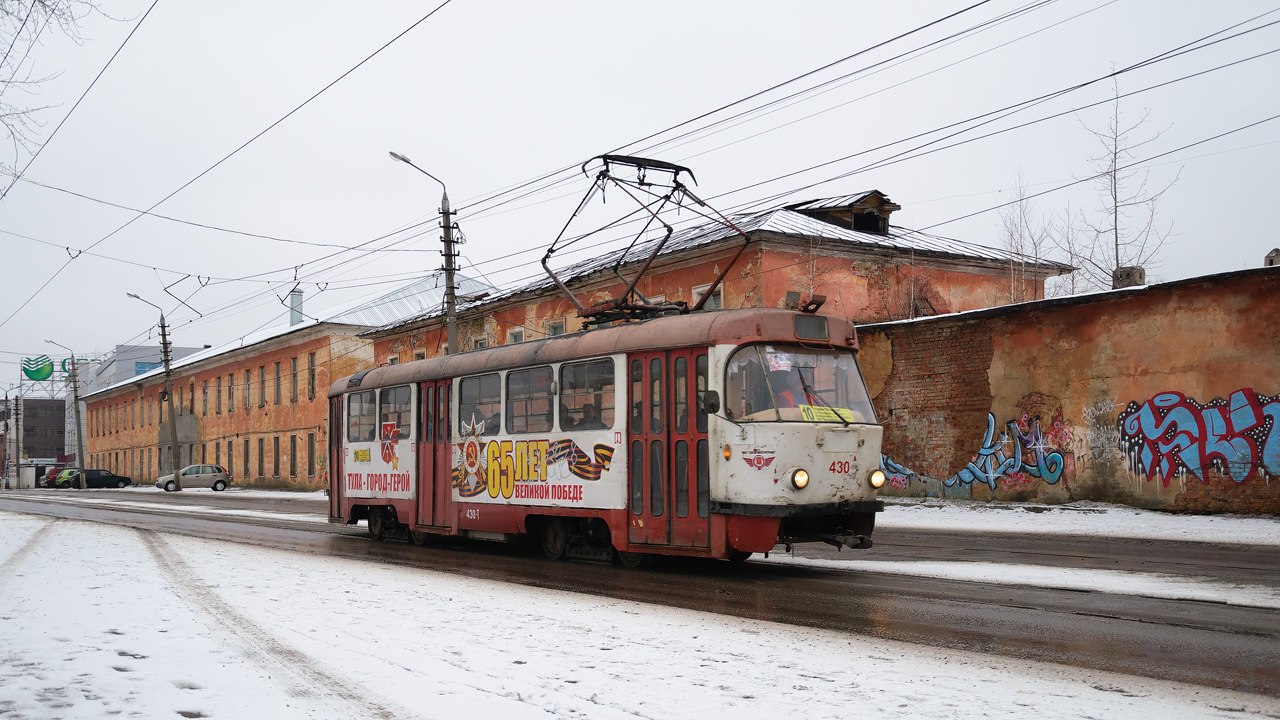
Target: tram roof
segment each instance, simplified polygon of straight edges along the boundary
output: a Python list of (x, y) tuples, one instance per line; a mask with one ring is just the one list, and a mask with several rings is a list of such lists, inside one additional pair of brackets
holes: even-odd
[(458, 377), (493, 371), (624, 353), (730, 343), (739, 344), (754, 342), (798, 342), (817, 347), (855, 348), (856, 344), (854, 324), (842, 318), (818, 315), (827, 320), (828, 341), (797, 338), (796, 317), (809, 317), (793, 309), (751, 309), (719, 310), (660, 317), (544, 339), (477, 350), (446, 356), (375, 368), (362, 373), (357, 387), (348, 382), (357, 376), (343, 377), (332, 384), (329, 393), (331, 397), (362, 387), (381, 387), (428, 380)]

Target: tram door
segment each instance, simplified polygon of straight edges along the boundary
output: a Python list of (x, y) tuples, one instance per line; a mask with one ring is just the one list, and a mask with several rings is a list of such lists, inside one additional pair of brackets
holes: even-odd
[[(345, 476), (343, 446), (343, 397), (340, 395), (329, 399), (329, 419), (327, 437), (329, 487), (330, 517), (343, 519)], [(248, 458), (246, 449), (245, 467), (248, 468)], [(234, 473), (234, 467), (229, 469)]]
[(452, 494), (452, 446), (450, 440), (449, 410), (450, 380), (427, 382), (420, 387), (420, 431), (418, 461), (418, 522), (423, 525), (438, 526), (449, 526)]
[(699, 547), (709, 547), (708, 459), (707, 422), (699, 401), (707, 383), (707, 358), (705, 349), (683, 349), (635, 355), (630, 358), (628, 368), (630, 417), (628, 421), (629, 539), (630, 543)]

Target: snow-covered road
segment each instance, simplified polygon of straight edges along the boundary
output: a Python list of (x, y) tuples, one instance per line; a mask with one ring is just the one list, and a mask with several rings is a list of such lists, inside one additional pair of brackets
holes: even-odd
[[(1010, 717), (1280, 717), (1280, 699), (903, 643), (498, 583), (427, 571), (11, 513), (0, 513), (0, 718), (181, 717), (264, 718), (396, 717), (641, 718)], [(1275, 521), (1241, 518), (1273, 541)], [(1030, 514), (1044, 532), (1044, 512)]]

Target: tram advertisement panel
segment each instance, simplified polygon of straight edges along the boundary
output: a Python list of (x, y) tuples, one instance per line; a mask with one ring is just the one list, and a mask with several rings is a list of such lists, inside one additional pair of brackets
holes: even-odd
[(454, 447), (452, 482), (456, 500), (467, 502), (497, 502), (526, 505), (603, 508), (622, 507), (624, 479), (622, 469), (613, 467), (613, 455), (621, 440), (615, 432), (570, 433), (543, 437), (483, 437), (472, 431)]
[(375, 405), (374, 391), (348, 395), (348, 413), (347, 440), (344, 444), (344, 493), (349, 498), (370, 498), (413, 499), (415, 485), (416, 451), (412, 438), (413, 416), (412, 389), (408, 386), (379, 390)]

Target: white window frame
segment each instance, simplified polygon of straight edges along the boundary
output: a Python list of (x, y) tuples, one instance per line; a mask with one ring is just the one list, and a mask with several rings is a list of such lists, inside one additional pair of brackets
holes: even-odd
[[(704, 308), (708, 310), (723, 309), (723, 284), (718, 285), (712, 298)], [(696, 286), (692, 288), (693, 296), (693, 301), (692, 305), (696, 305), (701, 299), (703, 295), (711, 286), (709, 283), (704, 285)]]

